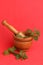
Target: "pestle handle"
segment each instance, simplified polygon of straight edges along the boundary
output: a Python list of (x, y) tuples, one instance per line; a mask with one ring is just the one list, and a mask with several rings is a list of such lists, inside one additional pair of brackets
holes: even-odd
[(6, 20), (5, 20), (1, 22), (3, 23), (2, 24), (5, 26), (14, 33), (17, 34), (18, 32), (14, 27), (9, 24), (8, 24)]
[(2, 24), (5, 26), (11, 31), (15, 34), (18, 34), (19, 33), (19, 35), (23, 36), (21, 37), (25, 37), (25, 36), (21, 31), (20, 34), (12, 25), (8, 24), (6, 20), (5, 20), (1, 22), (3, 23)]

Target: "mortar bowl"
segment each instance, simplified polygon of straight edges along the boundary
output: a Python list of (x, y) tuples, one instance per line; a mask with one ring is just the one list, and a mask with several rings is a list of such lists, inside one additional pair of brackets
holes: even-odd
[(27, 50), (31, 47), (33, 38), (32, 37), (24, 38), (19, 38), (14, 35), (14, 46), (19, 50), (27, 51), (25, 50)]

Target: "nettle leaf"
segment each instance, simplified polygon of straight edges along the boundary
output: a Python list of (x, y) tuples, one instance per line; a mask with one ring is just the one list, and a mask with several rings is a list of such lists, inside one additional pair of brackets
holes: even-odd
[(3, 53), (4, 55), (8, 55), (9, 53), (8, 49), (7, 51), (6, 49)]
[(34, 38), (33, 36), (34, 40), (38, 40), (38, 36), (34, 36)]
[(25, 31), (28, 33), (32, 33), (32, 30), (28, 29)]
[(33, 36), (34, 34), (34, 32), (33, 32), (29, 35)]
[(22, 59), (27, 59), (28, 58), (25, 52), (21, 50), (20, 53), (19, 53)]
[(30, 36), (26, 36), (23, 38), (28, 38)]
[(9, 49), (7, 50), (12, 52), (16, 50), (16, 47), (12, 46), (14, 47), (8, 48)]
[(40, 32), (38, 31), (36, 31), (36, 33), (39, 37), (40, 36)]
[(22, 57), (18, 54), (14, 56), (16, 56), (16, 59), (20, 59)]
[(16, 47), (13, 46), (12, 49), (15, 50), (16, 50)]
[(21, 35), (17, 34), (16, 37), (21, 38), (23, 38)]
[(34, 35), (34, 32), (32, 30), (28, 29), (26, 32), (26, 35), (29, 37)]
[(23, 54), (23, 51), (21, 49), (19, 53), (22, 57)]
[(38, 30), (34, 29), (34, 32), (39, 36), (40, 36), (40, 32)]
[(27, 59), (28, 58), (26, 54), (24, 52), (22, 59)]
[(13, 53), (15, 51), (11, 48), (9, 48), (8, 51)]
[(10, 53), (12, 53), (16, 58), (17, 59), (21, 59), (19, 58), (26, 59), (28, 58), (26, 54), (25, 55), (24, 51), (20, 50), (20, 51), (21, 52), (17, 53), (14, 51), (14, 47), (10, 48), (8, 50), (4, 51), (5, 56), (6, 55)]

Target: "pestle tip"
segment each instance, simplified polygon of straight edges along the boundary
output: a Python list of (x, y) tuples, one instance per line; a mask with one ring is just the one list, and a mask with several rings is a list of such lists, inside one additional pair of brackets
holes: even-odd
[(3, 20), (1, 23), (4, 25), (6, 22), (6, 20)]

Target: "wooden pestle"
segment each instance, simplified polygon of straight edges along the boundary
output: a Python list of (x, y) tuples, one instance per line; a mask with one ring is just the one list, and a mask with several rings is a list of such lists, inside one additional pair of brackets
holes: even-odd
[(6, 20), (4, 20), (3, 19), (2, 24), (5, 26), (11, 31), (15, 34), (19, 34), (21, 37), (25, 37), (25, 35), (21, 32), (17, 32), (19, 31), (15, 29), (12, 25), (8, 24)]

